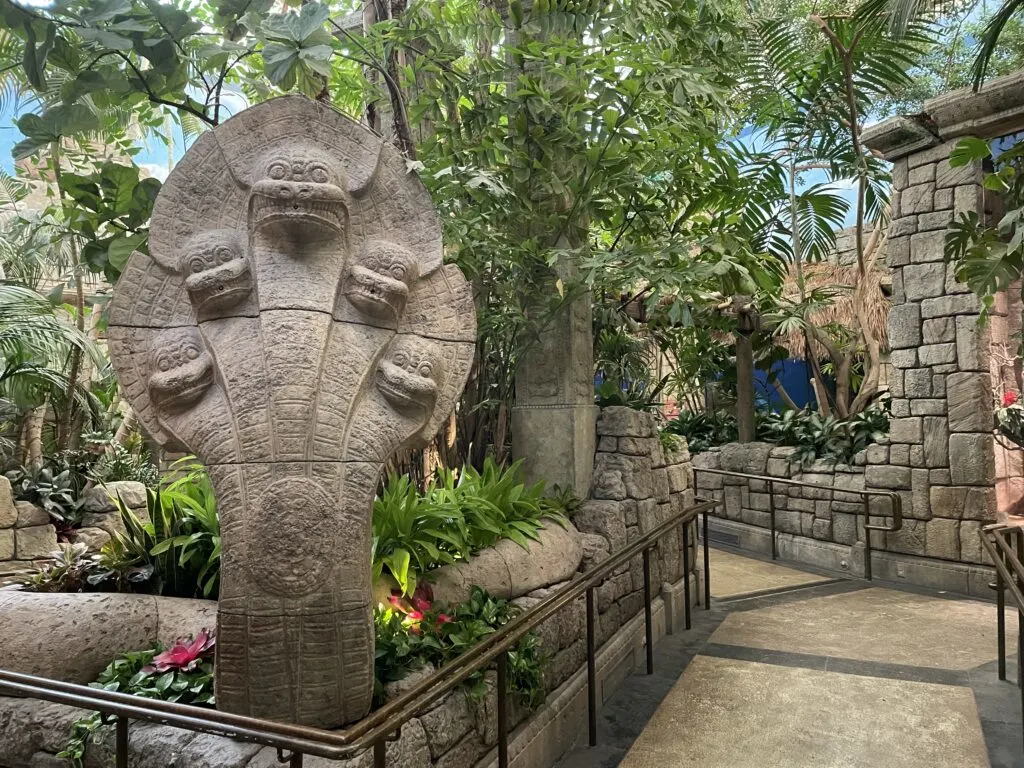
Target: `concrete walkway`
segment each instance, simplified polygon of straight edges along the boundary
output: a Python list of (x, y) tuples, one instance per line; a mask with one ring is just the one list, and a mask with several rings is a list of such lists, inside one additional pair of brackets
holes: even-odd
[(997, 681), (995, 604), (833, 577), (713, 549), (711, 557), (712, 610), (695, 609), (693, 629), (666, 637), (657, 648), (655, 676), (633, 675), (601, 711), (599, 747), (578, 749), (561, 763), (564, 768), (890, 768), (1019, 768), (1023, 766), (1020, 697), (1015, 681), (1016, 622), (1008, 612), (1008, 682)]

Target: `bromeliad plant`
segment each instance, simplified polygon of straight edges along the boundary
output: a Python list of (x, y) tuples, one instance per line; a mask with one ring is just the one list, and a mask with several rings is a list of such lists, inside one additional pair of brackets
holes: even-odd
[[(214, 632), (204, 629), (194, 637), (178, 639), (168, 650), (158, 645), (149, 649), (121, 654), (105, 669), (91, 687), (190, 705), (212, 707), (214, 703), (214, 672), (213, 667), (215, 643)], [(102, 723), (100, 713), (92, 712), (73, 723), (68, 743), (56, 757), (68, 759), (77, 768), (81, 768), (87, 744), (95, 738)]]
[(430, 570), (468, 558), (504, 538), (511, 539), (528, 550), (530, 540), (537, 540), (542, 527), (547, 523), (567, 524), (566, 506), (571, 501), (564, 495), (546, 496), (543, 482), (527, 487), (522, 481), (522, 462), (517, 462), (504, 469), (488, 457), (481, 473), (468, 466), (459, 471), (441, 469), (421, 493), (407, 476), (392, 475), (374, 504), (372, 561), (375, 580), (386, 574), (395, 580), (404, 595), (413, 595), (421, 577)]

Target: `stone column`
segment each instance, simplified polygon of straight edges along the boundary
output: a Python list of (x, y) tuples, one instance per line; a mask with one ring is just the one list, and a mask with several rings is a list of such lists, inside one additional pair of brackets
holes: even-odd
[(996, 519), (995, 469), (990, 341), (991, 327), (979, 325), (980, 303), (944, 260), (944, 237), (950, 221), (965, 211), (984, 217), (995, 204), (981, 186), (983, 170), (979, 163), (953, 169), (948, 159), (960, 138), (969, 134), (991, 140), (1024, 127), (1024, 77), (1014, 76), (995, 81), (978, 95), (967, 89), (947, 94), (925, 104), (925, 117), (890, 119), (865, 131), (865, 142), (893, 163), (892, 221), (888, 232), (887, 261), (893, 275), (893, 303), (888, 322), (892, 369), (890, 377), (893, 416), (889, 444), (868, 452), (867, 487), (897, 490), (904, 497), (904, 530), (886, 536), (884, 546), (897, 552), (965, 562), (983, 562), (979, 538), (980, 527)]

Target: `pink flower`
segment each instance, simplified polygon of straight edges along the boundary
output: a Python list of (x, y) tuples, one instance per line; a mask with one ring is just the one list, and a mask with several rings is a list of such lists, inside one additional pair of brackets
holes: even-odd
[(449, 615), (443, 613), (439, 613), (437, 617), (437, 623), (439, 626), (453, 621), (453, 618)]
[(169, 649), (155, 656), (152, 665), (147, 666), (143, 671), (152, 672), (165, 672), (171, 670), (177, 670), (190, 671), (198, 666), (204, 659), (209, 657), (213, 651), (215, 644), (215, 639), (213, 633), (204, 629), (196, 636), (194, 640), (180, 639)]
[(1002, 399), (1002, 403), (1003, 407), (1008, 407), (1013, 405), (1017, 403), (1019, 399), (1019, 395), (1015, 392), (1011, 391), (1004, 392)]

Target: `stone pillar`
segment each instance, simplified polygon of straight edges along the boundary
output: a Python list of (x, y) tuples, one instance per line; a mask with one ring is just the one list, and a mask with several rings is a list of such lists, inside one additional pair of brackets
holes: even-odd
[(585, 499), (589, 491), (596, 444), (596, 421), (598, 409), (594, 403), (594, 378), (591, 298), (589, 293), (572, 301), (559, 312), (521, 363), (515, 379), (516, 397), (512, 413), (513, 456), (524, 459), (525, 478), (531, 482), (541, 479), (564, 488), (571, 488), (578, 497)]
[(980, 302), (966, 286), (956, 281), (953, 268), (944, 261), (944, 236), (950, 221), (964, 211), (986, 216), (994, 204), (981, 185), (983, 170), (979, 163), (953, 169), (948, 158), (961, 137), (972, 134), (989, 140), (1024, 128), (1024, 78), (1015, 76), (994, 81), (979, 95), (967, 89), (939, 97), (925, 104), (926, 118), (893, 118), (865, 131), (865, 142), (893, 163), (892, 219), (886, 244), (887, 262), (893, 274), (893, 303), (888, 322), (891, 363), (892, 420), (889, 446), (869, 451), (865, 476), (867, 487), (897, 490), (904, 497), (904, 530), (886, 536), (885, 547), (896, 552), (970, 562), (983, 562), (979, 538), (980, 527), (996, 519), (995, 467), (990, 343), (991, 328), (979, 325)]

